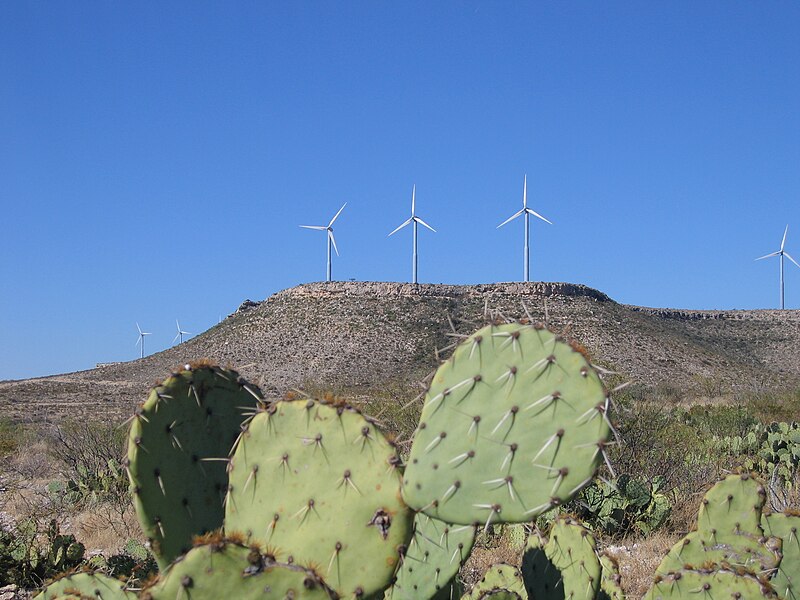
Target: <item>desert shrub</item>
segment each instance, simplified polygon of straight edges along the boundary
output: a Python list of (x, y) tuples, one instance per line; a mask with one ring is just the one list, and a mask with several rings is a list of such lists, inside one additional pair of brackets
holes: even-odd
[(4, 418), (0, 418), (0, 459), (5, 458), (12, 454), (16, 451), (20, 444), (23, 432), (23, 426), (8, 419)]
[(764, 390), (746, 392), (738, 395), (736, 399), (737, 403), (747, 407), (747, 408), (759, 422), (766, 424), (776, 421), (800, 421), (800, 389), (786, 391)]
[(54, 429), (49, 440), (49, 448), (51, 453), (63, 467), (62, 473), (66, 482), (52, 482), (47, 488), (53, 502), (61, 505), (65, 508), (78, 507), (88, 502), (128, 503), (128, 481), (119, 460), (125, 450), (125, 431), (110, 424), (81, 421), (73, 421), (62, 424)]

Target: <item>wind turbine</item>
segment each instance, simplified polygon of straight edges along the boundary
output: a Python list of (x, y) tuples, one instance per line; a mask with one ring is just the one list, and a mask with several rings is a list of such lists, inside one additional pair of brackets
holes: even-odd
[(183, 331), (180, 327), (178, 320), (176, 319), (177, 334), (176, 335), (172, 342), (174, 344), (176, 340), (180, 339), (179, 343), (183, 343), (183, 335), (191, 335), (191, 333), (187, 331)]
[(417, 224), (420, 224), (434, 232), (437, 231), (416, 215), (415, 210), (415, 183), (412, 188), (411, 216), (387, 236), (388, 237), (392, 235), (411, 223), (412, 225), (412, 283), (416, 284), (418, 282), (417, 278), (418, 262), (417, 239)]
[(786, 239), (788, 231), (788, 225), (787, 223), (780, 248), (780, 250), (755, 259), (756, 260), (760, 260), (776, 256), (780, 256), (780, 309), (784, 309), (784, 257), (788, 258), (793, 263), (797, 266), (800, 267), (800, 266), (784, 249)]
[(141, 345), (141, 351), (140, 358), (143, 358), (145, 353), (145, 336), (152, 334), (149, 332), (143, 332), (137, 322), (136, 324), (139, 335), (137, 340), (136, 345)]
[(315, 230), (326, 231), (327, 233), (327, 281), (331, 282), (331, 245), (339, 257), (338, 250), (333, 233), (333, 224), (339, 216), (347, 204), (346, 202), (333, 217), (327, 226), (316, 226), (300, 225), (301, 228), (311, 229)]
[(529, 235), (530, 231), (529, 220), (529, 215), (532, 215), (550, 224), (553, 223), (527, 206), (527, 175), (524, 176), (523, 197), (523, 207), (517, 212), (502, 223), (496, 227), (499, 228), (510, 222), (520, 216), (524, 216), (524, 281), (529, 282)]

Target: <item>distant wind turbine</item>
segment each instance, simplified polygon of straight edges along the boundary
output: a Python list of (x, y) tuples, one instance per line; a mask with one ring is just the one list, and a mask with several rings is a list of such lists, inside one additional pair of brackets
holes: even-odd
[(183, 331), (180, 326), (178, 320), (176, 319), (177, 334), (176, 335), (172, 342), (174, 344), (176, 340), (180, 339), (179, 343), (183, 343), (183, 335), (191, 335), (191, 333), (187, 331)]
[(530, 235), (529, 216), (532, 215), (550, 224), (553, 223), (527, 206), (527, 175), (524, 176), (523, 197), (523, 207), (517, 212), (502, 223), (496, 227), (499, 228), (519, 217), (524, 215), (524, 270), (523, 274), (525, 283), (529, 281), (529, 239)]
[(347, 204), (346, 202), (333, 217), (327, 226), (314, 226), (302, 225), (299, 227), (314, 230), (327, 231), (327, 281), (331, 282), (331, 245), (339, 257), (338, 250), (333, 233), (333, 224), (339, 216)]
[(145, 336), (152, 334), (149, 332), (143, 332), (140, 327), (138, 323), (136, 323), (137, 328), (139, 335), (136, 344), (141, 346), (141, 351), (140, 358), (143, 358), (145, 354)]
[(437, 231), (416, 215), (415, 210), (415, 183), (412, 189), (411, 216), (386, 237), (389, 237), (411, 223), (412, 227), (412, 283), (416, 284), (418, 281), (417, 275), (418, 265), (417, 224), (420, 224), (434, 232)]
[(784, 309), (784, 257), (788, 258), (793, 263), (797, 266), (800, 267), (800, 266), (784, 249), (786, 239), (788, 231), (788, 226), (787, 224), (780, 247), (780, 250), (755, 259), (756, 260), (760, 260), (776, 256), (780, 256), (780, 309)]

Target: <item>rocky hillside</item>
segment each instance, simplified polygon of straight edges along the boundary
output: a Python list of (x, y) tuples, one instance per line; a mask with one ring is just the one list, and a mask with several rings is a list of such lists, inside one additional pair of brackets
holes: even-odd
[(794, 386), (800, 382), (800, 311), (693, 311), (643, 308), (618, 304), (602, 293), (584, 286), (560, 283), (515, 283), (463, 286), (336, 282), (307, 284), (279, 292), (262, 302), (246, 302), (223, 322), (183, 344), (143, 359), (81, 372), (28, 380), (0, 382), (0, 414), (14, 418), (59, 420), (66, 414), (120, 419), (145, 397), (148, 387), (178, 365), (203, 357), (234, 367), (270, 395), (280, 395), (292, 388), (330, 388), (344, 395), (391, 398), (414, 395), (414, 384), (436, 367), (436, 351), (452, 343), (450, 322), (458, 333), (470, 333), (491, 314), (512, 318), (531, 316), (580, 341), (596, 362), (648, 387), (666, 383), (687, 390), (696, 389), (706, 381), (719, 381), (729, 390)]

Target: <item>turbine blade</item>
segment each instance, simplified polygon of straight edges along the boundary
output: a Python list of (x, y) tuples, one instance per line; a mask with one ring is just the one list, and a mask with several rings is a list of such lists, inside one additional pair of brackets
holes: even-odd
[(347, 203), (345, 202), (343, 205), (331, 220), (329, 224), (328, 225), (330, 228), (339, 216), (345, 207)]
[(787, 235), (788, 231), (788, 224), (787, 224), (780, 247), (781, 251), (783, 251)]
[(499, 228), (525, 213), (525, 209), (524, 208), (514, 214), (506, 220), (496, 227)]
[(404, 227), (408, 225), (413, 221), (413, 217), (412, 217), (403, 222), (403, 223), (390, 233), (387, 237), (391, 236), (392, 235), (400, 230)]
[(533, 215), (546, 222), (550, 224), (554, 224), (553, 223), (541, 215), (529, 208), (526, 208), (526, 212), (529, 214)]
[(414, 220), (419, 223), (431, 230), (431, 231), (436, 232), (436, 230), (429, 225), (419, 217), (414, 217)]
[(135, 341), (135, 346), (137, 346), (141, 343), (142, 337), (140, 334), (137, 338), (136, 343)]
[(800, 267), (800, 263), (799, 265), (788, 253), (784, 252), (783, 251), (783, 255), (786, 257), (797, 266)]
[(523, 208), (527, 208), (527, 176), (525, 173), (524, 178), (523, 201)]
[(765, 255), (755, 259), (756, 261), (771, 257), (780, 255), (781, 253), (779, 250), (778, 252), (774, 252), (767, 255)]
[(412, 219), (415, 215), (415, 183), (412, 188), (412, 200), (411, 213)]
[(180, 332), (173, 338), (172, 343), (174, 344), (179, 338), (181, 334), (181, 332)]
[(136, 326), (138, 331), (141, 336), (142, 331), (137, 321)]
[(301, 228), (303, 228), (315, 230), (327, 230), (327, 227), (323, 226), (314, 226), (300, 225)]
[(337, 256), (339, 256), (338, 248), (337, 247), (333, 233), (333, 231), (329, 229), (328, 231), (328, 235), (331, 242), (335, 251)]

